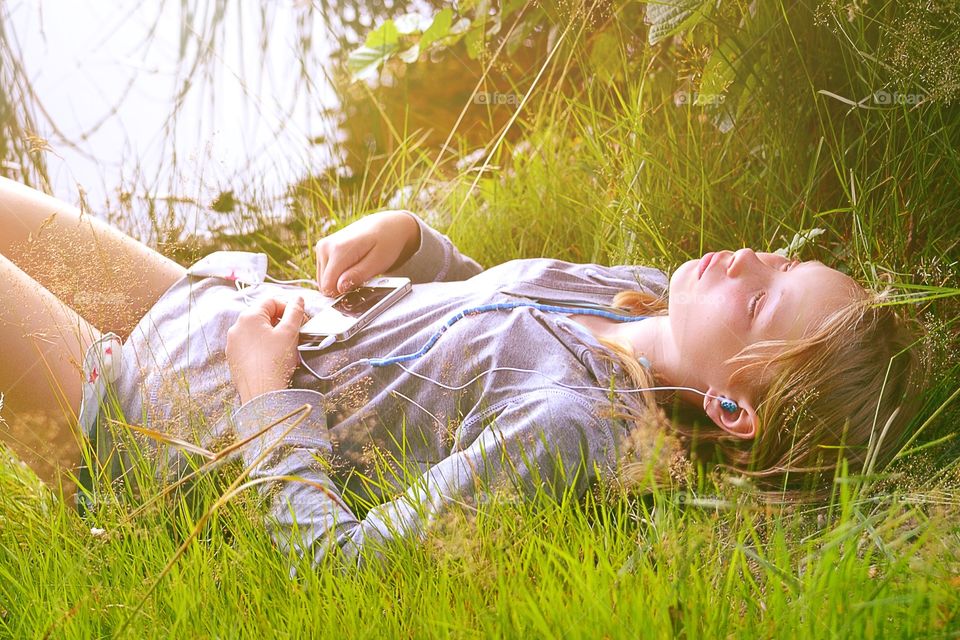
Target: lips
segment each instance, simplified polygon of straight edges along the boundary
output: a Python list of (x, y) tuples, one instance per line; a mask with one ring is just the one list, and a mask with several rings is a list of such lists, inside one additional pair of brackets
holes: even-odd
[(702, 256), (699, 262), (698, 273), (698, 281), (705, 272), (709, 267), (713, 259), (716, 254), (715, 252), (708, 252)]

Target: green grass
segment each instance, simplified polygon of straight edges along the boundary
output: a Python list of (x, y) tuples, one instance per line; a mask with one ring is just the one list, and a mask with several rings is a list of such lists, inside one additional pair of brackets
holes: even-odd
[[(866, 479), (839, 472), (832, 499), (821, 505), (770, 507), (755, 503), (737, 483), (704, 470), (689, 488), (630, 497), (600, 487), (580, 500), (493, 500), (476, 514), (450, 514), (422, 543), (392, 547), (384, 563), (345, 573), (327, 565), (314, 572), (302, 561), (295, 581), (288, 578), (288, 560), (270, 546), (251, 491), (238, 495), (214, 512), (179, 558), (175, 554), (227, 485), (208, 477), (187, 497), (168, 497), (130, 520), (136, 500), (103, 509), (87, 521), (37, 487), (30, 474), (9, 463), (0, 467), (0, 634), (15, 637), (111, 637), (124, 628), (124, 637), (491, 636), (604, 637), (953, 637), (960, 634), (959, 448), (955, 439), (960, 368), (957, 358), (960, 120), (955, 90), (930, 56), (905, 62), (894, 52), (944, 50), (925, 42), (957, 31), (915, 29), (908, 39), (904, 25), (942, 22), (919, 2), (885, 3), (867, 8), (826, 3), (817, 11), (795, 3), (758, 3), (763, 30), (740, 35), (759, 61), (755, 74), (737, 80), (754, 88), (732, 131), (720, 132), (705, 107), (674, 104), (673, 95), (704, 68), (698, 50), (731, 33), (728, 22), (700, 27), (683, 45), (645, 47), (637, 3), (614, 3), (605, 20), (559, 22), (571, 30), (540, 75), (528, 102), (490, 157), (485, 171), (456, 168), (453, 155), (440, 160), (406, 121), (393, 122), (386, 156), (371, 159), (351, 186), (324, 175), (297, 184), (296, 232), (307, 246), (331, 217), (338, 226), (379, 207), (399, 188), (415, 187), (406, 207), (428, 214), (465, 251), (487, 266), (518, 257), (548, 256), (583, 262), (650, 264), (668, 269), (709, 249), (745, 246), (779, 248), (801, 230), (819, 226), (827, 232), (802, 253), (843, 269), (865, 282), (925, 287), (930, 299), (909, 306), (930, 328), (929, 352), (934, 371), (914, 438), (882, 476)], [(279, 241), (274, 233), (252, 237), (273, 256), (272, 272), (312, 271), (309, 253)], [(621, 47), (610, 83), (589, 72), (591, 46), (603, 32), (614, 33)], [(866, 109), (848, 105), (881, 90), (932, 95), (924, 104)], [(540, 69), (515, 80), (525, 93)], [(417, 90), (413, 71), (404, 90)], [(388, 100), (387, 89), (369, 98)]]

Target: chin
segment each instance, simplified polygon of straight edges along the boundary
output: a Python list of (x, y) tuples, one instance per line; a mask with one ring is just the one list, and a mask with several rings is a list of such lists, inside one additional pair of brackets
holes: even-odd
[(694, 259), (686, 262), (679, 266), (671, 275), (668, 288), (668, 314), (679, 321), (692, 315), (696, 315), (695, 307), (700, 296), (697, 276), (700, 260)]
[(689, 285), (688, 283), (690, 279), (696, 280), (696, 272), (699, 262), (696, 258), (683, 263), (676, 269), (672, 272), (669, 282), (669, 287), (670, 291), (681, 291), (686, 289)]
[[(690, 269), (695, 269), (696, 261), (689, 261), (684, 263), (672, 272), (669, 279), (667, 292), (668, 314), (672, 315), (676, 310), (676, 306), (685, 298), (684, 294), (689, 288)], [(695, 271), (693, 275), (695, 278)]]

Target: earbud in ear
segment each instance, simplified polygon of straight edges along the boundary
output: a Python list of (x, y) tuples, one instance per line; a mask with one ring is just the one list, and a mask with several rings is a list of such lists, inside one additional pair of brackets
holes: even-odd
[(720, 404), (721, 408), (728, 413), (734, 413), (740, 409), (736, 402), (728, 398), (719, 395)]

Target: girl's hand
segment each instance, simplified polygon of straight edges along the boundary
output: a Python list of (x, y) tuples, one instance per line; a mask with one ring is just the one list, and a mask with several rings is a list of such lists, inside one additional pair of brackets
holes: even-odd
[(299, 361), (297, 356), (298, 332), (304, 318), (304, 300), (299, 296), (293, 303), (285, 303), (276, 299), (262, 300), (241, 313), (228, 331), (225, 352), (233, 379), (242, 403), (269, 391), (287, 388)]
[(420, 239), (419, 225), (412, 215), (400, 210), (391, 210), (371, 214), (318, 241), (315, 248), (317, 257), (317, 282), (322, 293), (331, 297), (350, 290), (376, 275), (389, 271), (393, 266), (404, 263), (419, 247)]

